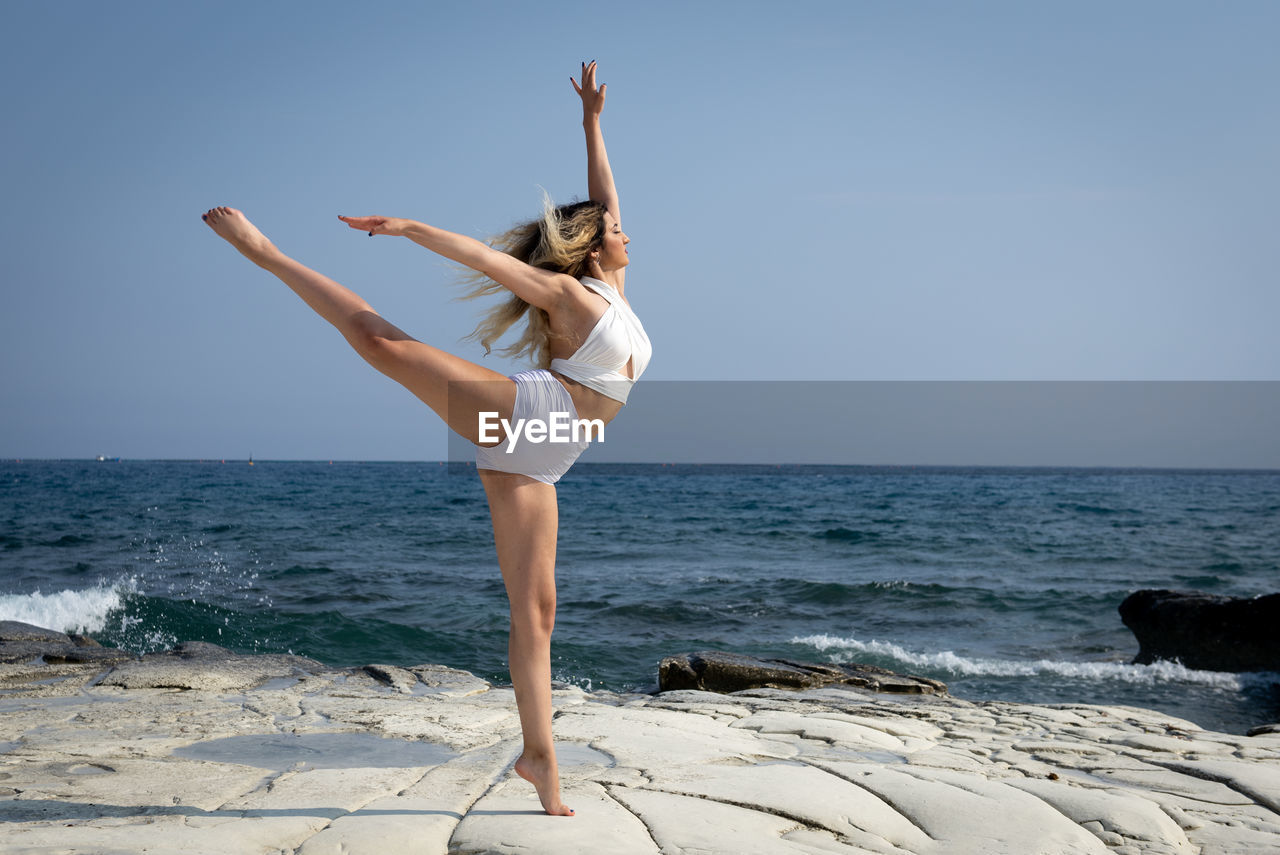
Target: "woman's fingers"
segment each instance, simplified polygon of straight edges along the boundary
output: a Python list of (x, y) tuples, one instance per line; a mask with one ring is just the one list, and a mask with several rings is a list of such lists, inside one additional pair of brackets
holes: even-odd
[(605, 85), (596, 86), (596, 71), (597, 67), (596, 60), (587, 62), (583, 62), (581, 68), (581, 81), (571, 78), (575, 91), (582, 99), (587, 108), (597, 112), (603, 104), (605, 93)]
[(350, 217), (339, 215), (339, 219), (345, 223), (351, 228), (369, 232), (370, 236), (376, 233), (384, 227), (386, 223), (386, 219), (382, 217), (371, 216), (359, 217)]
[(591, 93), (595, 92), (594, 77), (595, 61), (589, 63), (584, 61), (581, 65), (581, 70), (580, 74), (581, 84), (577, 79), (571, 78), (576, 93), (581, 96), (585, 92)]

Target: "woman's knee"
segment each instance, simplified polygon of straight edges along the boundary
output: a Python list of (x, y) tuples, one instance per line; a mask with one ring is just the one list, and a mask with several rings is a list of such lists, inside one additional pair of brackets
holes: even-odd
[(396, 344), (408, 338), (402, 331), (373, 311), (362, 311), (351, 316), (346, 326), (342, 331), (350, 344), (362, 357), (375, 366), (387, 365), (394, 360)]
[(556, 608), (556, 599), (553, 591), (549, 594), (536, 595), (520, 603), (511, 602), (511, 620), (513, 629), (519, 632), (531, 634), (535, 636), (550, 636), (554, 628)]

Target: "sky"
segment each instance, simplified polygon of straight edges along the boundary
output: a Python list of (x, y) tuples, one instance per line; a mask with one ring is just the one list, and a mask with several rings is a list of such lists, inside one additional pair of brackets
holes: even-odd
[[(1231, 386), (1216, 424), (1275, 417), (1280, 377), (1276, 228), (1280, 3), (1242, 0), (1228, 4), (1169, 2), (657, 3), (102, 3), (8, 4), (0, 37), (0, 112), (5, 118), (0, 266), (0, 458), (78, 457), (429, 460), (446, 456), (445, 428), (415, 398), (373, 371), (289, 291), (214, 237), (198, 216), (214, 204), (240, 207), (285, 251), (353, 288), (409, 334), (507, 373), (521, 368), (462, 340), (478, 318), (448, 264), (405, 240), (368, 238), (338, 223), (337, 214), (406, 216), (482, 238), (536, 214), (543, 190), (559, 201), (586, 195), (580, 105), (568, 82), (582, 60), (597, 58), (608, 95), (603, 122), (632, 251), (626, 291), (656, 347), (645, 381), (698, 384), (704, 399), (743, 381), (818, 381), (835, 397), (870, 381), (1015, 381), (1035, 384), (1068, 381), (1213, 381)], [(988, 462), (978, 446), (904, 449), (936, 463)], [(1005, 413), (980, 394), (955, 419), (1008, 425)], [(1275, 465), (1276, 444), (1263, 438), (1236, 455), (1247, 465)], [(1031, 434), (1017, 461), (1058, 462)], [(1183, 439), (1153, 465), (1196, 465)], [(1080, 459), (1126, 466), (1125, 454), (1088, 454)], [(1115, 393), (1075, 405), (1115, 408)]]

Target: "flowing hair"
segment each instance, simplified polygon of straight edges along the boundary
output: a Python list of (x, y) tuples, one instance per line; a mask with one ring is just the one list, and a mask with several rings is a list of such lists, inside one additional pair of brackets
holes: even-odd
[[(599, 246), (603, 238), (605, 205), (595, 201), (582, 201), (556, 207), (544, 193), (542, 217), (517, 226), (491, 239), (490, 246), (532, 266), (580, 278), (588, 272), (590, 252)], [(509, 357), (529, 357), (536, 367), (548, 368), (550, 364), (550, 341), (553, 337), (547, 312), (510, 293), (506, 288), (478, 271), (469, 271), (462, 276), (468, 291), (460, 298), (469, 300), (500, 293), (509, 293), (509, 298), (486, 312), (468, 338), (481, 342), (488, 356), (493, 345), (514, 323), (527, 314), (528, 323), (521, 337), (512, 344), (499, 349), (501, 355)]]

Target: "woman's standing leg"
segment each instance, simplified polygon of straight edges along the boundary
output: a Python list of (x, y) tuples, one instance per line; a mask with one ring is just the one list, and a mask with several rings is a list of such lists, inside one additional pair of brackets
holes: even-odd
[(553, 744), (550, 649), (556, 604), (555, 565), (558, 513), (555, 487), (518, 474), (479, 470), (489, 503), (499, 562), (510, 604), (509, 667), (515, 691), (525, 747), (515, 766), (517, 773), (534, 784), (545, 811), (553, 815), (572, 815), (573, 811), (561, 802), (557, 760)]

